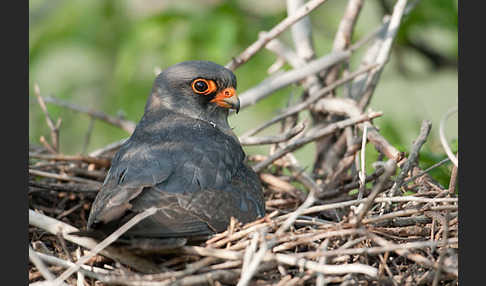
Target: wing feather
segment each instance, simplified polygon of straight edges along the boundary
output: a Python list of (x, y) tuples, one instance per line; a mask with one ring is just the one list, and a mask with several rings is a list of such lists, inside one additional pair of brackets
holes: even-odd
[[(132, 135), (114, 157), (111, 168), (100, 191), (93, 204), (88, 223), (88, 228), (101, 228), (105, 225), (119, 225), (131, 218), (135, 214), (153, 206), (159, 207), (159, 211), (132, 228), (126, 235), (165, 237), (199, 235), (223, 230), (228, 223), (228, 213), (245, 221), (245, 217), (255, 217), (255, 212), (261, 213), (261, 205), (252, 204), (247, 193), (261, 193), (261, 187), (257, 178), (246, 183), (244, 176), (248, 175), (243, 162), (245, 154), (236, 140), (203, 121), (189, 118), (175, 117), (171, 122), (165, 121), (154, 123), (141, 121)], [(158, 130), (156, 134), (152, 133), (154, 129)], [(156, 128), (149, 124), (157, 124)]]

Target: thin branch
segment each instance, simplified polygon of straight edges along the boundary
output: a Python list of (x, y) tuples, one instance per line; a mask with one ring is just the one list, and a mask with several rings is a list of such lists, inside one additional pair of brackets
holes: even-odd
[(365, 274), (371, 277), (376, 277), (378, 272), (377, 269), (368, 265), (358, 263), (335, 265), (323, 265), (316, 262), (293, 256), (279, 253), (272, 255), (272, 258), (281, 263), (289, 265), (302, 267), (316, 272), (325, 274), (334, 275), (338, 275), (352, 273), (358, 273)]
[(285, 64), (286, 60), (285, 59), (281, 57), (277, 57), (277, 58), (273, 64), (267, 69), (267, 73), (269, 74), (273, 74), (278, 72)]
[(81, 106), (76, 105), (65, 101), (55, 97), (44, 97), (44, 101), (59, 106), (75, 111), (82, 113), (87, 114), (91, 117), (101, 120), (118, 127), (124, 130), (130, 134), (134, 131), (136, 124), (134, 122), (120, 118), (111, 116), (104, 113), (100, 111), (93, 110), (89, 108)]
[(46, 122), (51, 132), (52, 147), (57, 154), (59, 151), (59, 132), (60, 120), (58, 120), (57, 124), (54, 124), (51, 118), (46, 106), (43, 98), (40, 94), (40, 90), (39, 86), (36, 82), (34, 85), (34, 92), (37, 98), (39, 104), (46, 118)]
[[(309, 192), (306, 199), (296, 210), (292, 212), (282, 224), (279, 229), (275, 232), (275, 235), (278, 236), (284, 233), (295, 221), (303, 212), (311, 206), (313, 205), (316, 200), (316, 194), (319, 190), (319, 189), (316, 183), (312, 180), (310, 180), (310, 184), (312, 184), (312, 187)], [(306, 179), (309, 180), (309, 178)]]
[[(377, 243), (381, 245), (380, 247), (366, 247), (360, 248), (344, 249), (321, 251), (305, 252), (297, 254), (296, 256), (301, 257), (306, 257), (310, 259), (325, 256), (329, 257), (330, 256), (355, 255), (364, 255), (362, 254), (374, 255), (391, 251), (399, 252), (403, 254), (411, 249), (433, 248), (443, 244), (454, 244), (458, 242), (458, 238), (451, 238), (443, 242), (429, 241), (431, 240), (425, 241), (413, 242), (397, 244), (391, 243), (381, 238)], [(374, 240), (376, 235), (370, 233)]]
[[(350, 45), (348, 49), (352, 51), (354, 51), (363, 46), (369, 43), (370, 41), (375, 40), (382, 34), (387, 30), (390, 18), (390, 16), (386, 15), (383, 19), (383, 23), (372, 31), (367, 34), (351, 45)], [(365, 66), (374, 63), (369, 61), (363, 60), (361, 64), (361, 66)], [(366, 55), (363, 57), (366, 58)]]
[(240, 94), (240, 108), (242, 109), (254, 104), (277, 90), (291, 84), (299, 81), (322, 70), (324, 70), (337, 63), (349, 58), (351, 55), (351, 51), (344, 51), (340, 52), (335, 52), (314, 60), (303, 66), (289, 71), (284, 72), (266, 79), (259, 84), (247, 90)]
[(96, 185), (90, 184), (88, 185), (84, 183), (45, 183), (41, 181), (31, 180), (29, 180), (29, 186), (33, 186), (39, 188), (49, 190), (65, 192), (65, 191), (72, 192), (98, 192), (100, 187), (100, 185)]
[[(193, 246), (182, 246), (179, 251), (186, 254), (197, 254), (197, 255), (213, 257), (229, 260), (238, 260), (243, 258), (243, 254), (240, 252), (233, 251), (225, 249), (220, 249), (207, 247)], [(252, 232), (245, 232), (245, 234), (250, 233)]]
[[(315, 58), (315, 53), (313, 45), (312, 32), (312, 27), (310, 17), (306, 16), (291, 27), (291, 33), (293, 41), (297, 54), (297, 58), (305, 63)], [(312, 95), (323, 87), (318, 73), (307, 76), (301, 83), (305, 90), (303, 94), (303, 99), (310, 95)], [(299, 8), (305, 5), (305, 0), (287, 0), (287, 12), (289, 16), (293, 15), (297, 12)]]
[(90, 253), (84, 256), (78, 260), (76, 264), (68, 269), (64, 272), (52, 283), (56, 286), (60, 284), (72, 274), (78, 270), (80, 266), (87, 262), (91, 258), (107, 247), (132, 227), (144, 219), (156, 213), (158, 208), (152, 207), (138, 214), (132, 218), (127, 222), (121, 226), (115, 231), (98, 244), (92, 249), (91, 249)]
[(372, 191), (363, 204), (359, 206), (359, 211), (356, 215), (350, 222), (354, 225), (359, 226), (361, 222), (371, 207), (378, 194), (384, 190), (385, 184), (390, 177), (394, 174), (396, 166), (395, 162), (393, 160), (389, 159), (384, 165), (385, 170), (383, 174), (379, 177), (377, 182)]
[(450, 161), (450, 159), (448, 158), (446, 158), (434, 164), (428, 168), (422, 171), (416, 175), (405, 180), (402, 184), (405, 185), (412, 181), (413, 181), (422, 176), (426, 174), (430, 171)]
[(441, 273), (444, 266), (444, 259), (447, 249), (448, 244), (444, 243), (448, 240), (449, 225), (447, 212), (444, 216), (443, 216), (437, 213), (433, 213), (433, 216), (437, 217), (440, 222), (441, 222), (442, 226), (443, 236), (442, 240), (443, 244), (441, 249), (439, 251), (439, 257), (437, 261), (437, 268), (432, 285), (432, 286), (436, 286), (438, 285)]
[[(66, 240), (86, 248), (91, 249), (95, 248), (98, 242), (90, 238), (72, 235), (69, 233), (78, 232), (79, 229), (55, 219), (41, 214), (29, 209), (29, 224), (44, 230), (52, 234), (56, 235), (60, 234)], [(99, 252), (103, 255), (118, 261), (124, 264), (128, 265), (141, 272), (156, 272), (161, 269), (149, 261), (134, 255), (128, 252), (125, 252), (119, 249), (110, 246)]]
[(447, 210), (451, 211), (455, 211), (459, 208), (458, 207), (457, 205), (443, 205), (445, 206), (429, 207), (431, 206), (425, 207), (420, 208), (422, 209), (409, 209), (401, 210), (381, 215), (377, 215), (372, 217), (363, 219), (362, 223), (364, 224), (368, 224), (375, 223), (381, 221), (387, 220), (398, 217), (414, 215), (414, 214), (421, 213), (428, 210), (441, 211)]
[[(75, 263), (65, 260), (61, 259), (57, 257), (34, 251), (37, 256), (41, 259), (47, 263), (52, 265), (56, 265), (68, 268), (73, 266), (76, 264)], [(106, 269), (93, 266), (81, 265), (81, 267), (78, 271), (82, 273), (86, 276), (98, 279), (100, 275), (110, 275), (111, 271), (106, 270)]]
[(318, 7), (327, 0), (311, 0), (304, 5), (300, 8), (291, 16), (286, 17), (285, 19), (271, 29), (270, 31), (260, 34), (259, 39), (247, 48), (239, 55), (233, 58), (230, 62), (226, 64), (226, 67), (231, 70), (234, 70), (247, 61), (270, 41), (275, 38), (292, 25)]
[(397, 149), (391, 144), (380, 134), (376, 128), (369, 123), (367, 122), (357, 126), (362, 130), (366, 126), (368, 129), (368, 138), (369, 142), (373, 144), (377, 151), (383, 154), (388, 158), (394, 160), (399, 166), (404, 156), (403, 152), (401, 152)]
[(382, 115), (382, 113), (378, 112), (373, 112), (371, 113), (362, 115), (357, 117), (344, 120), (331, 124), (323, 128), (319, 125), (314, 127), (308, 131), (304, 137), (297, 138), (297, 139), (268, 157), (263, 161), (253, 166), (254, 172), (259, 172), (274, 161), (280, 158), (286, 154), (293, 151), (298, 148), (315, 140), (331, 134), (338, 130), (364, 121), (368, 121), (373, 119)]
[(102, 167), (109, 167), (111, 164), (111, 160), (106, 159), (93, 156), (75, 155), (62, 155), (64, 154), (49, 155), (30, 153), (29, 154), (29, 158), (35, 158), (44, 160), (65, 161), (79, 161), (84, 162), (90, 164), (94, 164), (98, 165)]
[(265, 47), (265, 48), (274, 53), (280, 58), (284, 59), (292, 68), (297, 68), (305, 65), (307, 63), (297, 55), (292, 49), (288, 47), (278, 39), (272, 39)]
[[(333, 184), (328, 184), (324, 187), (324, 191), (318, 196), (322, 200), (329, 198), (334, 197), (347, 191), (349, 191), (360, 187), (360, 183), (359, 180), (346, 184), (347, 185), (337, 187)], [(376, 180), (384, 172), (384, 168), (379, 168), (370, 175), (365, 178), (365, 183), (371, 182)], [(344, 167), (340, 170), (339, 168), (331, 177), (331, 182), (338, 180), (336, 179), (346, 168)], [(353, 158), (350, 155), (348, 162), (343, 162), (349, 165), (352, 163)], [(347, 159), (345, 158), (342, 160), (344, 161)]]
[(308, 98), (304, 101), (298, 104), (288, 108), (275, 117), (269, 121), (254, 129), (245, 133), (243, 136), (250, 136), (259, 132), (264, 129), (281, 120), (285, 118), (293, 115), (309, 107), (309, 106), (317, 101), (334, 89), (358, 76), (367, 72), (371, 69), (377, 66), (374, 65), (370, 65), (360, 69), (334, 82), (330, 85), (320, 90)]
[(177, 281), (173, 282), (174, 281), (169, 281), (166, 283), (155, 283), (152, 285), (156, 286), (173, 285), (181, 286), (202, 285), (207, 285), (216, 281), (222, 280), (225, 281), (232, 281), (236, 280), (241, 273), (241, 269), (233, 269), (229, 270), (217, 270), (210, 272), (189, 276), (183, 278)]
[[(128, 276), (129, 275), (106, 275), (100, 278), (99, 280), (105, 283), (111, 284), (130, 285), (136, 286), (147, 285), (166, 285), (174, 280), (181, 278), (185, 276), (190, 275), (219, 260), (213, 257), (205, 257), (193, 263), (187, 264), (184, 270), (176, 271), (168, 271), (159, 273), (151, 274), (136, 274)], [(163, 282), (159, 282), (159, 280), (166, 280)]]
[(446, 138), (444, 128), (445, 130), (445, 124), (448, 118), (458, 110), (458, 108), (457, 107), (453, 107), (444, 115), (440, 122), (439, 132), (440, 140), (441, 144), (447, 155), (456, 167), (458, 167), (458, 162), (457, 158), (453, 153), (448, 143)]
[(102, 185), (100, 182), (92, 180), (81, 178), (69, 176), (65, 174), (61, 175), (59, 174), (46, 172), (32, 169), (29, 169), (29, 174), (50, 178), (51, 178), (64, 181), (69, 181), (88, 184), (93, 186), (94, 187), (98, 188)]
[[(453, 238), (438, 242), (432, 241), (415, 242), (400, 244), (399, 245), (389, 242), (382, 238), (374, 234), (369, 233), (369, 236), (379, 244), (383, 247), (389, 249), (388, 251), (393, 251), (399, 255), (407, 258), (421, 265), (431, 268), (437, 269), (437, 264), (422, 256), (418, 254), (412, 253), (408, 250), (413, 248), (436, 247), (442, 245), (446, 245), (453, 244), (458, 242), (458, 238)], [(447, 273), (455, 276), (456, 278), (458, 275), (458, 270), (448, 267), (443, 267), (442, 270)], [(417, 246), (419, 247), (410, 247), (411, 245)]]
[[(333, 46), (333, 52), (345, 50), (350, 44), (355, 25), (363, 5), (364, 0), (349, 0), (343, 16), (341, 19), (338, 29), (335, 35)], [(339, 65), (334, 66), (336, 67), (331, 68), (326, 76), (325, 80), (326, 86), (333, 82), (338, 78), (339, 69)]]
[[(321, 139), (316, 142), (315, 146), (317, 154), (313, 166), (313, 173), (318, 174), (330, 174), (335, 167), (335, 164), (339, 161), (337, 157), (341, 157), (344, 152), (344, 141), (338, 137), (346, 135), (335, 134), (335, 136)], [(335, 52), (345, 50), (349, 48), (355, 25), (359, 16), (363, 4), (363, 0), (349, 0), (342, 17), (337, 31), (335, 35), (332, 52)], [(337, 64), (330, 68), (325, 75), (324, 80), (325, 85), (327, 86), (337, 80), (342, 66), (345, 68), (344, 76), (349, 69), (349, 60), (341, 64)], [(337, 118), (325, 113), (320, 113), (314, 106), (311, 110), (311, 113), (315, 121), (322, 121), (330, 123), (337, 120)], [(327, 97), (335, 97), (336, 92), (333, 90)], [(349, 87), (344, 91), (346, 92), (350, 89)]]
[[(281, 235), (300, 217), (303, 212), (314, 204), (321, 189), (317, 183), (300, 167), (298, 162), (296, 158), (291, 153), (287, 153), (285, 158), (290, 162), (288, 167), (292, 173), (309, 191), (305, 200), (297, 209), (290, 213), (286, 219), (275, 233), (277, 237)], [(273, 244), (270, 245), (273, 247)]]
[(51, 281), (55, 279), (55, 277), (44, 264), (29, 244), (28, 251), (29, 249), (29, 258), (31, 262), (35, 265), (38, 270), (47, 281)]
[(89, 124), (88, 129), (86, 133), (84, 142), (83, 147), (81, 153), (81, 154), (85, 154), (91, 139), (91, 134), (92, 136), (95, 121), (94, 118), (91, 118)]
[[(249, 235), (251, 239), (251, 240), (248, 246), (246, 247), (241, 268), (242, 270), (243, 275), (247, 270), (252, 258), (257, 250), (258, 243), (259, 237), (259, 232), (255, 232)], [(239, 283), (241, 283), (242, 277)]]
[[(85, 280), (85, 276), (82, 271), (77, 270), (77, 286), (84, 286)], [(78, 261), (81, 257), (81, 249), (79, 246), (76, 250), (76, 257)]]
[(239, 140), (241, 144), (245, 146), (256, 145), (272, 144), (282, 142), (288, 141), (290, 139), (301, 133), (305, 128), (305, 124), (303, 123), (299, 123), (299, 124), (288, 130), (285, 133), (277, 135), (260, 137), (240, 137)]
[[(400, 197), (376, 198), (374, 201), (378, 203), (385, 202), (403, 202), (410, 201), (427, 203), (438, 202), (442, 202), (438, 200), (446, 200), (444, 202), (453, 202), (457, 203), (458, 199), (456, 198), (425, 198), (410, 196)], [(311, 207), (305, 210), (300, 214), (304, 215), (314, 213), (322, 212), (323, 211), (346, 207), (363, 203), (369, 198), (359, 200), (353, 200), (335, 203), (332, 203), (324, 205), (319, 205)], [(277, 219), (280, 220), (286, 219), (290, 214), (286, 214), (278, 217)], [(421, 210), (412, 210), (415, 212), (422, 212), (427, 209)]]
[(94, 157), (99, 157), (106, 154), (107, 153), (114, 152), (120, 148), (128, 139), (129, 138), (124, 138), (120, 140), (112, 143), (111, 143), (104, 147), (96, 150), (90, 153), (89, 156)]
[[(323, 286), (327, 285), (327, 282), (325, 278), (325, 275), (321, 273), (318, 273), (317, 275), (316, 282), (316, 286)], [(329, 239), (325, 239), (323, 243), (319, 246), (319, 250), (324, 251), (326, 251), (328, 247), (329, 243)], [(319, 263), (322, 265), (327, 264), (328, 259), (326, 258), (328, 257), (320, 257), (319, 259)]]
[(367, 134), (367, 127), (365, 126), (363, 131), (362, 140), (361, 151), (360, 149), (361, 164), (359, 173), (359, 180), (360, 184), (359, 188), (358, 199), (361, 199), (364, 193), (365, 189), (366, 180), (365, 159), (366, 150)]
[[(291, 26), (291, 33), (298, 57), (305, 61), (311, 60), (315, 55), (312, 39), (312, 27), (309, 15), (304, 17)], [(305, 5), (305, 0), (286, 0), (287, 8), (287, 13), (289, 17), (293, 16), (298, 12), (299, 8)]]
[(242, 268), (242, 274), (237, 286), (245, 286), (249, 284), (251, 280), (251, 279), (255, 274), (255, 273), (259, 271), (259, 266), (267, 252), (268, 248), (267, 244), (264, 238), (265, 234), (263, 232), (261, 236), (262, 237), (259, 249), (251, 258), (251, 259), (246, 268)]
[(418, 163), (417, 161), (419, 156), (419, 152), (426, 140), (430, 132), (431, 128), (431, 122), (428, 120), (423, 120), (419, 135), (412, 146), (410, 154), (408, 158), (402, 166), (401, 171), (398, 175), (394, 185), (393, 186), (391, 192), (391, 196), (397, 195), (398, 190), (402, 185), (403, 181), (408, 174), (409, 171)]
[(52, 145), (48, 143), (44, 136), (40, 136), (39, 140), (44, 147), (51, 153), (53, 154), (57, 154), (57, 151), (51, 146)]
[(456, 183), (457, 183), (458, 167), (457, 167), (454, 165), (451, 172), (451, 175), (449, 183), (448, 191), (450, 195), (454, 195), (455, 191)]
[(352, 98), (359, 99), (361, 108), (364, 108), (368, 104), (378, 82), (382, 71), (389, 58), (393, 41), (397, 33), (402, 18), (406, 9), (407, 0), (398, 0), (395, 5), (392, 15), (388, 23), (385, 19), (384, 25), (388, 26), (382, 37), (371, 49), (370, 56), (375, 59), (373, 62), (378, 64), (379, 66), (371, 71), (366, 79), (359, 79), (359, 88), (357, 88), (358, 94), (353, 94)]

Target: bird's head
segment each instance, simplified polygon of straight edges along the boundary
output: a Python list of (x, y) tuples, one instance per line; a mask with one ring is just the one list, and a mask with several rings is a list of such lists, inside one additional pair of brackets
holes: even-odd
[(218, 122), (222, 120), (226, 121), (229, 109), (235, 109), (238, 113), (240, 104), (236, 91), (236, 76), (228, 69), (215, 63), (207, 61), (186, 61), (172, 66), (166, 69), (157, 76), (152, 90), (152, 94), (149, 99), (146, 106), (146, 111), (158, 112), (156, 110), (169, 109), (193, 117), (209, 121)]

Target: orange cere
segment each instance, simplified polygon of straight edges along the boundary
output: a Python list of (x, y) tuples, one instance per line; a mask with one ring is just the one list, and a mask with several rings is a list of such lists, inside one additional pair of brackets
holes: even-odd
[(226, 102), (225, 103), (225, 99), (230, 98), (234, 96), (238, 96), (236, 95), (236, 91), (234, 88), (230, 87), (225, 89), (224, 89), (216, 94), (216, 96), (209, 102), (213, 102), (217, 104), (222, 107), (229, 108), (232, 106)]

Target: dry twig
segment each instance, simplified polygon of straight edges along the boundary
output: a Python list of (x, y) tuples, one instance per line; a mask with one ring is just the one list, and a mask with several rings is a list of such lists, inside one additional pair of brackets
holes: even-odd
[(458, 109), (459, 108), (456, 107), (452, 108), (445, 114), (441, 120), (439, 130), (440, 141), (447, 155), (456, 167), (458, 167), (458, 162), (457, 158), (453, 153), (448, 143), (446, 138), (444, 128), (445, 130), (445, 124), (448, 118), (458, 110)]
[(391, 191), (391, 196), (397, 195), (398, 190), (403, 183), (403, 181), (408, 174), (408, 173), (414, 166), (418, 164), (419, 151), (425, 142), (430, 132), (431, 128), (431, 122), (427, 120), (423, 120), (419, 136), (415, 141), (411, 149), (410, 155), (403, 165), (401, 171), (398, 175), (394, 185)]
[[(57, 124), (54, 124), (48, 111), (43, 98), (40, 94), (40, 89), (38, 84), (36, 83), (34, 86), (34, 92), (37, 98), (39, 104), (41, 108), (45, 115), (47, 124), (51, 132), (52, 148), (55, 154), (59, 152), (59, 129), (61, 121), (58, 118)], [(48, 143), (47, 146), (51, 147)]]
[(257, 52), (267, 44), (271, 40), (275, 38), (293, 24), (305, 16), (325, 2), (327, 0), (311, 0), (305, 5), (299, 8), (293, 15), (286, 18), (269, 31), (259, 35), (259, 39), (247, 48), (238, 56), (233, 58), (226, 66), (229, 70), (234, 70), (247, 61)]
[(76, 111), (82, 113), (87, 114), (91, 117), (104, 121), (115, 126), (119, 127), (124, 130), (130, 134), (134, 131), (136, 125), (134, 122), (120, 118), (110, 116), (102, 112), (94, 110), (81, 106), (76, 105), (72, 103), (67, 102), (55, 97), (48, 96), (43, 98), (45, 102), (53, 104)]
[[(43, 215), (32, 210), (29, 210), (29, 224), (44, 230), (52, 234), (61, 234), (64, 239), (89, 249), (95, 248), (99, 243), (90, 238), (71, 235), (69, 234), (80, 230), (67, 224), (47, 216)], [(103, 249), (100, 253), (106, 256), (131, 266), (136, 269), (142, 272), (148, 271), (153, 272), (159, 271), (159, 268), (152, 263), (146, 260), (129, 253), (110, 247)]]

